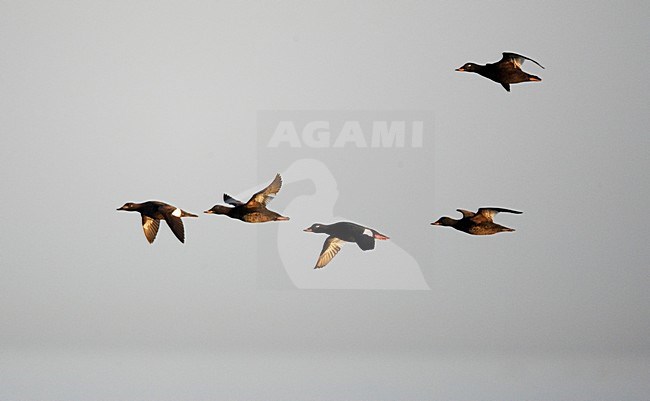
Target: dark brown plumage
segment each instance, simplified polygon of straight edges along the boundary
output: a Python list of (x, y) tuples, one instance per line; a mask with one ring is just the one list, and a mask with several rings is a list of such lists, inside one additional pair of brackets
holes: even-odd
[(477, 213), (462, 209), (456, 210), (463, 214), (463, 218), (458, 220), (447, 217), (442, 217), (430, 225), (451, 226), (457, 230), (465, 232), (472, 235), (490, 235), (502, 232), (510, 232), (516, 230), (500, 225), (493, 222), (493, 217), (497, 214), (501, 212), (517, 214), (522, 214), (522, 212), (503, 208), (484, 207), (478, 209)]
[(232, 206), (216, 205), (203, 213), (210, 214), (221, 214), (226, 215), (231, 218), (238, 219), (250, 223), (259, 223), (273, 221), (280, 221), (289, 220), (289, 217), (282, 216), (274, 211), (268, 210), (266, 206), (281, 189), (282, 182), (280, 174), (277, 174), (274, 180), (264, 189), (256, 193), (245, 203), (238, 200), (224, 193), (223, 198), (225, 202)]
[(538, 62), (527, 57), (513, 53), (504, 52), (502, 59), (495, 63), (483, 65), (469, 62), (454, 71), (473, 72), (499, 83), (504, 87), (506, 91), (510, 92), (510, 84), (532, 81), (541, 81), (541, 78), (527, 73), (521, 70), (521, 66), (525, 60), (530, 60), (539, 66), (544, 69)]
[(149, 201), (141, 203), (128, 202), (116, 210), (131, 211), (135, 211), (141, 214), (143, 230), (146, 238), (150, 244), (154, 242), (159, 228), (159, 222), (164, 219), (176, 237), (184, 244), (184, 227), (181, 218), (184, 217), (198, 217), (198, 216), (187, 212), (166, 203), (158, 201)]
[(329, 225), (317, 223), (303, 230), (306, 232), (325, 233), (330, 234), (325, 241), (318, 259), (314, 268), (316, 269), (321, 268), (327, 265), (341, 249), (341, 245), (345, 242), (355, 242), (363, 251), (374, 249), (375, 243), (375, 239), (380, 240), (386, 240), (390, 238), (380, 233), (373, 229), (350, 222), (339, 222)]

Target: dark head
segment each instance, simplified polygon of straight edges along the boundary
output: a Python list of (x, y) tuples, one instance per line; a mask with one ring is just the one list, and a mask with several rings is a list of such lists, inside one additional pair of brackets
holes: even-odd
[(455, 69), (455, 71), (462, 72), (476, 72), (483, 66), (478, 65), (474, 63), (468, 62), (469, 63), (465, 63), (462, 67)]
[(116, 210), (132, 211), (137, 210), (137, 206), (136, 204), (131, 202), (127, 202), (121, 207)]
[(448, 217), (442, 217), (435, 222), (431, 223), (431, 225), (446, 226), (453, 226), (459, 221)]
[(204, 213), (209, 214), (229, 214), (230, 212), (233, 208), (221, 205), (215, 205), (210, 209), (206, 211), (204, 211)]
[(320, 233), (324, 232), (324, 227), (322, 224), (318, 223), (311, 224), (313, 225), (303, 230), (303, 231), (308, 232)]

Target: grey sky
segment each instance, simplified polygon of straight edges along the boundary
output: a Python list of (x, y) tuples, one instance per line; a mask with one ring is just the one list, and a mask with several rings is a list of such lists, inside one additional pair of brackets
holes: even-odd
[[(650, 8), (645, 2), (601, 3), (531, 2), (390, 2), (247, 3), (215, 2), (65, 2), (5, 1), (0, 3), (0, 113), (3, 227), (0, 246), (0, 399), (40, 400), (137, 399), (487, 399), (601, 400), (644, 399), (650, 391), (650, 347), (648, 215), (650, 150), (647, 67)], [(384, 228), (414, 250), (430, 291), (298, 290), (260, 283), (263, 261), (249, 248), (278, 229), (272, 224), (254, 226), (202, 213), (227, 193), (265, 186), (277, 171), (258, 177), (256, 117), (261, 110), (433, 110), (435, 123), (430, 168), (410, 177), (382, 171), (388, 181), (412, 180), (413, 193), (394, 193), (390, 187), (372, 188), (387, 215), (405, 215), (401, 225)], [(146, 244), (137, 214), (114, 211), (125, 201), (162, 200), (202, 216), (185, 220), (186, 244), (181, 245), (163, 223), (154, 245)], [(484, 205), (524, 210), (524, 215), (498, 215), (498, 221), (518, 231), (480, 239), (428, 224), (442, 215), (455, 216), (455, 208), (475, 209)], [(498, 60), (502, 51), (519, 52), (540, 62), (546, 70), (527, 62), (522, 69), (543, 78), (543, 82), (513, 85), (511, 94), (482, 77), (452, 71), (469, 60), (482, 64)], [(282, 191), (272, 205), (288, 205)], [(422, 198), (432, 187), (433, 199)]]

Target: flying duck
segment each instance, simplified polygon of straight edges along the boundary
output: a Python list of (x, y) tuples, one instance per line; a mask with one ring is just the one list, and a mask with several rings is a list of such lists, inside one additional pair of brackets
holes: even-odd
[(541, 81), (540, 77), (528, 74), (520, 69), (525, 60), (533, 62), (543, 69), (545, 68), (536, 61), (524, 56), (513, 53), (504, 52), (502, 59), (497, 62), (491, 64), (481, 65), (469, 62), (454, 71), (467, 72), (474, 72), (496, 82), (500, 83), (504, 87), (506, 91), (510, 92), (510, 84), (532, 81)]
[(508, 209), (491, 207), (481, 207), (476, 213), (462, 209), (457, 209), (463, 216), (461, 220), (453, 219), (449, 217), (442, 217), (430, 225), (447, 226), (451, 226), (457, 230), (465, 232), (472, 235), (490, 235), (502, 232), (511, 232), (516, 230), (502, 226), (493, 222), (493, 217), (497, 214), (501, 212), (517, 214), (522, 214), (522, 212)]
[(216, 205), (203, 213), (210, 214), (221, 214), (226, 215), (231, 218), (238, 219), (250, 223), (259, 223), (273, 221), (282, 221), (289, 220), (289, 218), (267, 209), (266, 205), (270, 202), (279, 191), (282, 184), (281, 174), (277, 174), (274, 180), (264, 189), (256, 193), (245, 203), (238, 200), (224, 193), (223, 198), (225, 202), (232, 206)]
[(338, 222), (329, 225), (316, 223), (302, 231), (307, 232), (330, 234), (325, 241), (318, 259), (314, 268), (317, 269), (326, 266), (340, 250), (343, 242), (355, 242), (364, 251), (375, 249), (375, 239), (380, 240), (388, 240), (389, 237), (380, 233), (373, 229), (350, 222)]
[(189, 213), (174, 206), (158, 201), (148, 201), (141, 203), (128, 202), (116, 210), (135, 211), (141, 214), (143, 230), (146, 238), (151, 245), (154, 242), (159, 228), (159, 222), (164, 219), (176, 237), (184, 244), (184, 228), (181, 217), (198, 217), (197, 215)]

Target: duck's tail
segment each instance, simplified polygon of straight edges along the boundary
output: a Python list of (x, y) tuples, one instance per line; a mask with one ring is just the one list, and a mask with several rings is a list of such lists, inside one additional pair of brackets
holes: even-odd
[(390, 239), (389, 237), (374, 230), (372, 230), (373, 234), (373, 237), (378, 240), (386, 240)]

